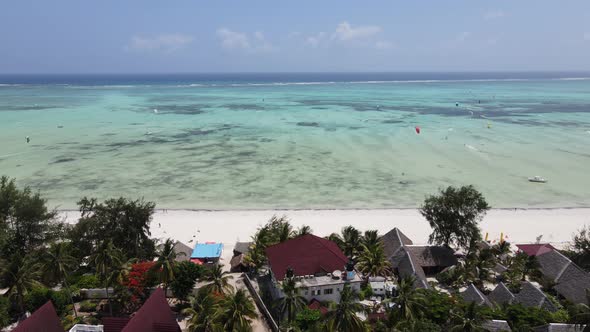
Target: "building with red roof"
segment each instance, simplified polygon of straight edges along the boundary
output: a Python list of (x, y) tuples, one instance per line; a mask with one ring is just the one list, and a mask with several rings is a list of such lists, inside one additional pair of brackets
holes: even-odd
[(284, 279), (287, 269), (292, 269), (295, 276), (301, 276), (331, 273), (336, 270), (343, 270), (349, 260), (335, 243), (326, 239), (311, 234), (307, 234), (269, 247), (266, 250), (268, 261), (275, 278), (280, 281)]
[(180, 332), (181, 330), (169, 305), (165, 297), (164, 292), (161, 288), (157, 288), (139, 310), (135, 314), (123, 329), (122, 332)]
[(32, 315), (18, 325), (12, 332), (64, 332), (64, 329), (53, 305), (51, 301), (48, 302), (35, 311)]
[(538, 256), (551, 251), (555, 250), (555, 249), (551, 244), (545, 243), (547, 244), (518, 244), (516, 245), (519, 250), (525, 253), (529, 256)]
[(340, 298), (339, 292), (343, 289), (345, 284), (349, 284), (354, 290), (360, 290), (361, 279), (354, 270), (348, 259), (337, 245), (331, 241), (311, 234), (307, 234), (266, 248), (266, 253), (275, 288), (273, 294), (275, 298), (283, 297), (279, 284), (286, 276), (288, 269), (292, 274), (301, 290), (301, 295), (308, 300), (331, 301), (338, 302)]

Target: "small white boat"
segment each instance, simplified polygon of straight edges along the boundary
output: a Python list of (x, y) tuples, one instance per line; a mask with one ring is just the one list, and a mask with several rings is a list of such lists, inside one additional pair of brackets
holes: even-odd
[(535, 176), (527, 179), (531, 182), (542, 183), (546, 183), (547, 181), (547, 180), (540, 176)]

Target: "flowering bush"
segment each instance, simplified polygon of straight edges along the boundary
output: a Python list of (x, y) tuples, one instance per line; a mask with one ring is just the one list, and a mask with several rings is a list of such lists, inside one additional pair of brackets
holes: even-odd
[(153, 268), (155, 263), (150, 261), (145, 261), (132, 264), (131, 268), (122, 280), (120, 285), (127, 289), (128, 295), (127, 303), (125, 303), (126, 311), (132, 312), (138, 309), (145, 301), (149, 295), (146, 290), (156, 284)]

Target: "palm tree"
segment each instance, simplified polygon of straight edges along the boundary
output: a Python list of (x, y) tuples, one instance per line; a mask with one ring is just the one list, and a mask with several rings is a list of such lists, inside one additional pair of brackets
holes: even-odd
[(361, 239), (361, 243), (364, 247), (369, 248), (369, 249), (374, 248), (382, 244), (379, 237), (378, 232), (377, 230), (369, 230), (365, 231)]
[(482, 250), (471, 252), (466, 258), (464, 266), (465, 270), (465, 279), (470, 282), (474, 283), (478, 288), (482, 289), (484, 281), (491, 281), (493, 277), (492, 270), (496, 265), (496, 258), (494, 255), (492, 250), (488, 249), (482, 249)]
[(71, 291), (67, 282), (67, 278), (70, 271), (74, 270), (76, 263), (75, 258), (69, 254), (70, 245), (62, 242), (60, 243), (56, 243), (43, 253), (41, 260), (43, 264), (42, 270), (50, 279), (55, 280), (59, 283), (63, 283), (70, 299), (74, 312), (75, 317), (77, 317), (77, 313), (71, 292)]
[(28, 256), (23, 257), (18, 252), (12, 256), (7, 265), (0, 268), (0, 281), (1, 279), (7, 289), (6, 294), (16, 302), (20, 310), (21, 315), (24, 315), (25, 311), (24, 299), (29, 290), (40, 284), (38, 280), (40, 277), (40, 271), (39, 266), (32, 257)]
[(500, 241), (502, 242), (499, 242), (495, 245), (492, 248), (493, 253), (495, 254), (498, 260), (504, 264), (506, 263), (506, 259), (510, 253), (510, 248), (511, 246), (509, 242), (505, 241)]
[(286, 316), (288, 324), (291, 324), (295, 318), (297, 312), (305, 307), (307, 302), (305, 298), (300, 295), (297, 287), (294, 278), (290, 277), (284, 279), (281, 285), (281, 289), (284, 296), (281, 298), (277, 299), (276, 305), (282, 317)]
[(454, 325), (450, 329), (451, 332), (483, 332), (487, 330), (482, 327), (483, 323), (487, 321), (489, 317), (483, 313), (482, 308), (474, 303), (476, 302), (471, 302), (464, 310), (454, 315), (455, 321)]
[(212, 282), (208, 286), (209, 291), (217, 293), (222, 294), (233, 289), (233, 287), (229, 284), (229, 280), (234, 278), (232, 277), (229, 272), (221, 270), (223, 265), (219, 264), (208, 270), (205, 276), (205, 280)]
[[(583, 332), (590, 332), (590, 305), (583, 303), (578, 303), (569, 308), (571, 320), (580, 328), (584, 327)], [(590, 303), (590, 288), (585, 290), (587, 301), (587, 303)]]
[(221, 318), (224, 323), (223, 327), (225, 331), (251, 331), (251, 320), (255, 319), (258, 317), (255, 306), (244, 289), (238, 289), (235, 293), (228, 295), (222, 300), (220, 305), (221, 309)]
[(357, 229), (352, 226), (347, 226), (342, 229), (341, 234), (332, 233), (328, 238), (330, 240), (336, 243), (348, 258), (354, 258), (360, 250), (361, 240), (361, 233)]
[(296, 236), (298, 237), (299, 236), (310, 234), (313, 232), (310, 226), (306, 225), (302, 225), (296, 232)]
[(252, 245), (250, 250), (246, 255), (245, 259), (252, 266), (256, 269), (263, 265), (266, 260), (265, 250), (268, 246), (270, 242), (270, 236), (269, 232), (267, 228), (260, 228), (255, 234), (252, 238)]
[(111, 317), (112, 315), (112, 303), (108, 291), (109, 286), (111, 286), (115, 280), (112, 273), (114, 269), (122, 265), (123, 260), (122, 257), (122, 253), (119, 249), (115, 248), (113, 242), (110, 240), (99, 245), (95, 253), (91, 256), (90, 260), (95, 267), (96, 272), (103, 281), (107, 299), (109, 303), (109, 309)]
[(418, 317), (424, 308), (424, 299), (423, 295), (414, 289), (415, 277), (406, 277), (399, 281), (397, 294), (393, 299), (394, 304), (395, 302), (394, 315), (401, 320), (413, 320)]
[(280, 223), (278, 227), (278, 231), (277, 238), (278, 242), (281, 243), (286, 241), (290, 239), (295, 235), (292, 227), (289, 222), (286, 219), (285, 221)]
[(170, 239), (167, 239), (162, 246), (158, 252), (156, 260), (152, 270), (157, 271), (160, 281), (164, 286), (164, 293), (167, 294), (167, 290), (170, 282), (172, 282), (175, 278), (174, 273), (174, 269), (176, 262), (177, 254), (174, 248), (174, 241)]
[(196, 297), (191, 298), (191, 306), (183, 310), (182, 313), (190, 316), (190, 318), (187, 325), (189, 332), (209, 332), (222, 330), (222, 327), (219, 321), (219, 302), (211, 293), (205, 292), (199, 292)]
[(356, 332), (367, 331), (368, 329), (364, 322), (360, 318), (357, 313), (363, 312), (363, 306), (357, 301), (358, 295), (351, 289), (350, 285), (345, 285), (342, 291), (339, 303), (334, 306), (333, 310), (330, 310), (325, 316), (325, 320), (326, 326), (329, 331), (350, 332)]
[(367, 282), (371, 276), (388, 276), (391, 272), (391, 264), (388, 260), (385, 255), (383, 246), (380, 242), (376, 244), (371, 244), (367, 246), (363, 244), (363, 250), (358, 257), (358, 261), (357, 268), (366, 276)]

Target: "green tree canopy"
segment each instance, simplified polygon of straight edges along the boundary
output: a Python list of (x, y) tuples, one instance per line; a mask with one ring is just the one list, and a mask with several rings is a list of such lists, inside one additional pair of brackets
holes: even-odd
[(2, 175), (0, 178), (0, 253), (3, 257), (7, 257), (15, 253), (20, 253), (29, 252), (38, 248), (56, 237), (60, 224), (56, 219), (57, 213), (54, 211), (49, 211), (46, 205), (46, 200), (41, 197), (39, 193), (33, 193), (29, 187), (25, 187), (21, 190), (16, 187), (15, 180)]
[(450, 186), (436, 195), (428, 196), (420, 208), (420, 212), (428, 221), (433, 230), (429, 238), (429, 242), (449, 246), (453, 245), (467, 249), (472, 241), (480, 239), (481, 235), (478, 225), (488, 209), (490, 208), (482, 194), (476, 190), (473, 186), (465, 186), (458, 188)]
[(341, 234), (333, 233), (327, 238), (336, 243), (347, 257), (351, 258), (355, 258), (359, 253), (362, 249), (361, 240), (362, 239), (361, 232), (352, 226), (347, 226), (341, 229)]
[(151, 260), (155, 254), (155, 244), (151, 238), (150, 227), (155, 206), (153, 202), (146, 202), (142, 199), (136, 200), (129, 200), (125, 198), (109, 199), (100, 204), (95, 198), (84, 198), (78, 202), (81, 217), (70, 233), (73, 246), (79, 250), (78, 255), (84, 257), (91, 255), (101, 243), (108, 239), (112, 242), (115, 247), (123, 251), (127, 256), (143, 260)]
[(170, 287), (177, 298), (183, 301), (186, 301), (191, 293), (196, 283), (197, 279), (201, 277), (204, 272), (204, 268), (200, 265), (195, 264), (189, 261), (184, 261), (175, 265), (174, 280), (170, 283)]

